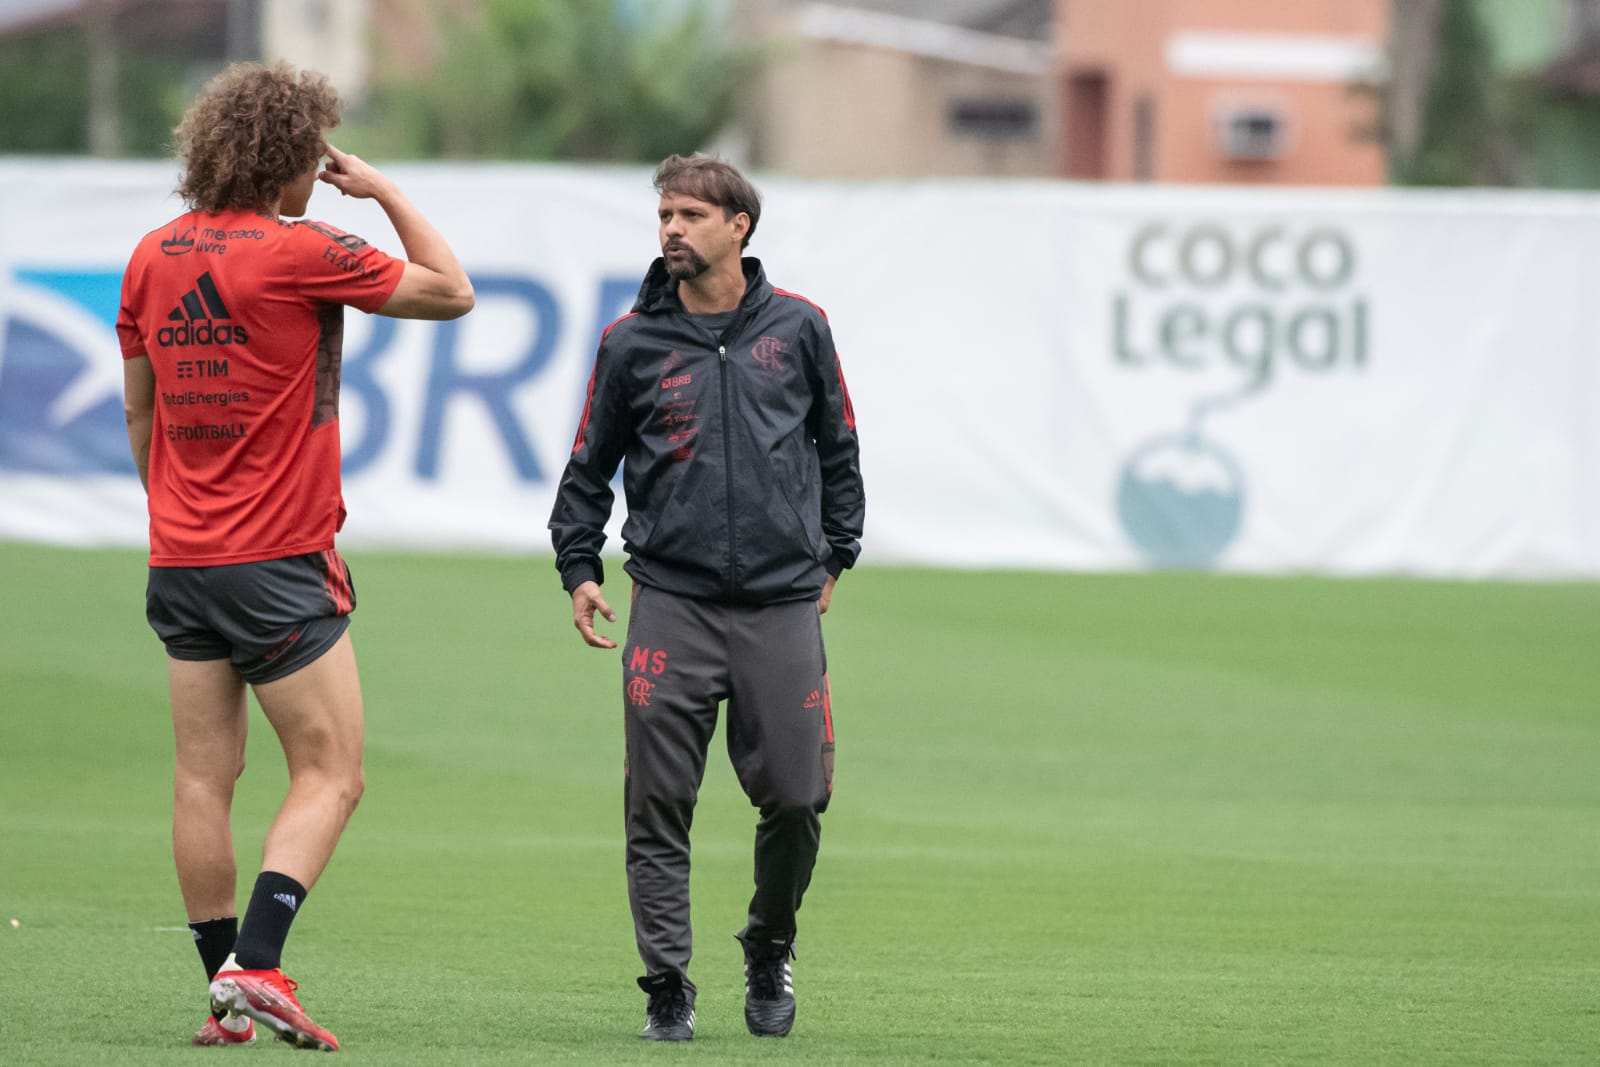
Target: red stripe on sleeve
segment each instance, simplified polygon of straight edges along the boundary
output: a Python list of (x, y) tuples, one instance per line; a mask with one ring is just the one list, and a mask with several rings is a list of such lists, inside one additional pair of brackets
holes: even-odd
[(843, 412), (846, 423), (850, 430), (854, 431), (856, 427), (856, 422), (853, 404), (842, 370), (842, 364), (836, 351), (836, 369), (843, 398)]
[[(598, 370), (598, 352), (595, 366), (591, 373), (586, 392), (585, 400), (571, 452), (576, 453), (585, 444), (587, 424), (589, 420), (592, 403), (595, 380)], [(622, 322), (635, 316), (639, 312), (632, 312), (620, 317), (606, 327), (601, 336), (602, 344), (613, 328)]]
[(824, 309), (809, 299), (799, 294), (773, 286), (773, 292), (776, 295), (798, 300), (807, 304), (816, 310), (823, 317), (824, 321), (828, 321), (828, 317)]
[(572, 447), (572, 453), (576, 454), (585, 443), (585, 436), (591, 408), (596, 374), (598, 369), (597, 365), (591, 373), (587, 388), (584, 406), (582, 411)]

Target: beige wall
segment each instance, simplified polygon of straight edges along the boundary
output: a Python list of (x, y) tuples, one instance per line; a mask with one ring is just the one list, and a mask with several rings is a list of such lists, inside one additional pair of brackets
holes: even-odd
[(370, 75), (368, 34), (371, 12), (371, 0), (264, 0), (261, 13), (262, 44), (264, 55), (325, 73), (346, 101), (357, 100), (365, 93)]
[[(1310, 66), (1289, 72), (1259, 73), (1247, 61), (1230, 68), (1230, 45), (1259, 53), (1263, 34), (1286, 35), (1291, 41), (1335, 51), (1365, 48), (1380, 57), (1387, 41), (1388, 0), (1061, 0), (1057, 0), (1063, 124), (1061, 172), (1073, 177), (1194, 182), (1371, 185), (1385, 182), (1385, 163), (1381, 147), (1371, 135), (1376, 121), (1376, 95), (1357, 86), (1358, 76)], [(1230, 103), (1271, 106), (1287, 118), (1286, 149), (1277, 160), (1230, 160), (1217, 146), (1216, 118)], [(1207, 48), (1201, 69), (1176, 67), (1171, 46), (1181, 39)], [(1085, 79), (1102, 78), (1104, 113), (1097, 116)], [(1136, 119), (1141, 99), (1147, 101), (1149, 125), (1142, 153)]]
[[(762, 169), (803, 177), (1046, 176), (1055, 173), (1059, 129), (1058, 104), (1051, 76), (1018, 74), (857, 44), (792, 37), (774, 58), (752, 126), (752, 161)], [(1032, 100), (1039, 113), (1033, 138), (997, 140), (953, 133), (948, 124), (949, 105), (962, 98)]]

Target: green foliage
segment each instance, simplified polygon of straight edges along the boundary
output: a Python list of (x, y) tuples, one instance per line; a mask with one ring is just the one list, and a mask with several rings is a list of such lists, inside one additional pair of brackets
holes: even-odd
[[(82, 32), (75, 28), (64, 28), (0, 42), (0, 153), (81, 154), (88, 151), (88, 53)], [(126, 54), (118, 56), (118, 124), (122, 155), (155, 157), (168, 155), (172, 130), (180, 118), (185, 104), (184, 78), (188, 65), (165, 54)]]
[(1526, 184), (1542, 188), (1577, 189), (1600, 189), (1600, 98), (1575, 95), (1552, 95), (1536, 76), (1515, 79), (1509, 86), (1508, 97), (1513, 128)]
[(0, 151), (16, 153), (80, 153), (87, 150), (87, 60), (83, 40), (80, 34), (56, 32), (0, 42)]
[(1391, 176), (1398, 184), (1448, 186), (1491, 185), (1586, 189), (1600, 189), (1600, 103), (1594, 96), (1554, 88), (1545, 71), (1564, 51), (1585, 46), (1562, 38), (1563, 6), (1549, 1), (1512, 5), (1486, 0), (1445, 0), (1438, 23), (1438, 60), (1427, 98), (1419, 143), (1409, 157), (1394, 157)]
[(1512, 184), (1500, 86), (1495, 73), (1489, 38), (1475, 4), (1464, 0), (1446, 0), (1440, 17), (1437, 66), (1430, 84), (1419, 141), (1410, 158), (1394, 161), (1395, 178), (1399, 184), (1434, 186), (1500, 185)]
[(444, 50), (436, 70), (420, 78), (412, 71), (381, 76), (366, 113), (351, 117), (357, 140), (370, 153), (384, 156), (642, 162), (702, 146), (733, 116), (739, 94), (756, 68), (756, 53), (730, 43), (712, 5), (705, 3), (619, 5), (613, 0), (488, 0), (475, 18), (443, 28)]
[[(341, 1037), (341, 1056), (375, 1064), (679, 1063), (718, 1064), (1593, 1064), (1600, 1037), (1594, 945), (1600, 942), (1600, 671), (1600, 586), (951, 572), (866, 567), (844, 576), (825, 620), (839, 749), (837, 787), (803, 912), (795, 973), (800, 1020), (789, 1040), (763, 1043), (744, 1034), (738, 930), (749, 894), (753, 813), (714, 743), (693, 829), (698, 1036), (690, 1049), (662, 1049), (634, 1038), (644, 1016), (623, 874), (620, 656), (583, 646), (548, 558), (350, 555), (362, 601), (352, 626), (367, 700), (367, 795), (294, 928), (284, 959), (309, 1012)], [(0, 1057), (8, 1064), (173, 1064), (204, 1015), (204, 977), (186, 931), (170, 855), (171, 746), (162, 651), (143, 621), (143, 552), (0, 546), (0, 961)], [(233, 821), (244, 893), (285, 783), (282, 755), (257, 712)], [(86, 998), (87, 968), (115, 966), (115, 994)], [(622, 617), (604, 631), (625, 634), (626, 582), (609, 594)], [(287, 1056), (266, 1040), (239, 1055)]]

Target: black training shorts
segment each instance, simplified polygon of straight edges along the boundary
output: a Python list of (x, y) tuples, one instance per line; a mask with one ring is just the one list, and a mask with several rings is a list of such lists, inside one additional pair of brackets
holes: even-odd
[(259, 684), (282, 678), (318, 659), (344, 634), (356, 601), (348, 567), (335, 550), (257, 562), (205, 567), (150, 567), (147, 588), (147, 619), (173, 659), (192, 661), (227, 659), (248, 683)]

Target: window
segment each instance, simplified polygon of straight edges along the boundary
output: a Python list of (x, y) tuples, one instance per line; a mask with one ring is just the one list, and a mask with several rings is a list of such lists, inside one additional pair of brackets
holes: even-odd
[(1219, 151), (1227, 158), (1239, 160), (1270, 160), (1279, 158), (1286, 152), (1287, 124), (1281, 109), (1268, 105), (1233, 105), (1218, 108), (1216, 131)]
[(1039, 132), (1039, 108), (1033, 101), (1022, 99), (970, 98), (953, 101), (948, 107), (947, 118), (949, 129), (957, 135), (973, 136), (994, 140), (1036, 139)]

